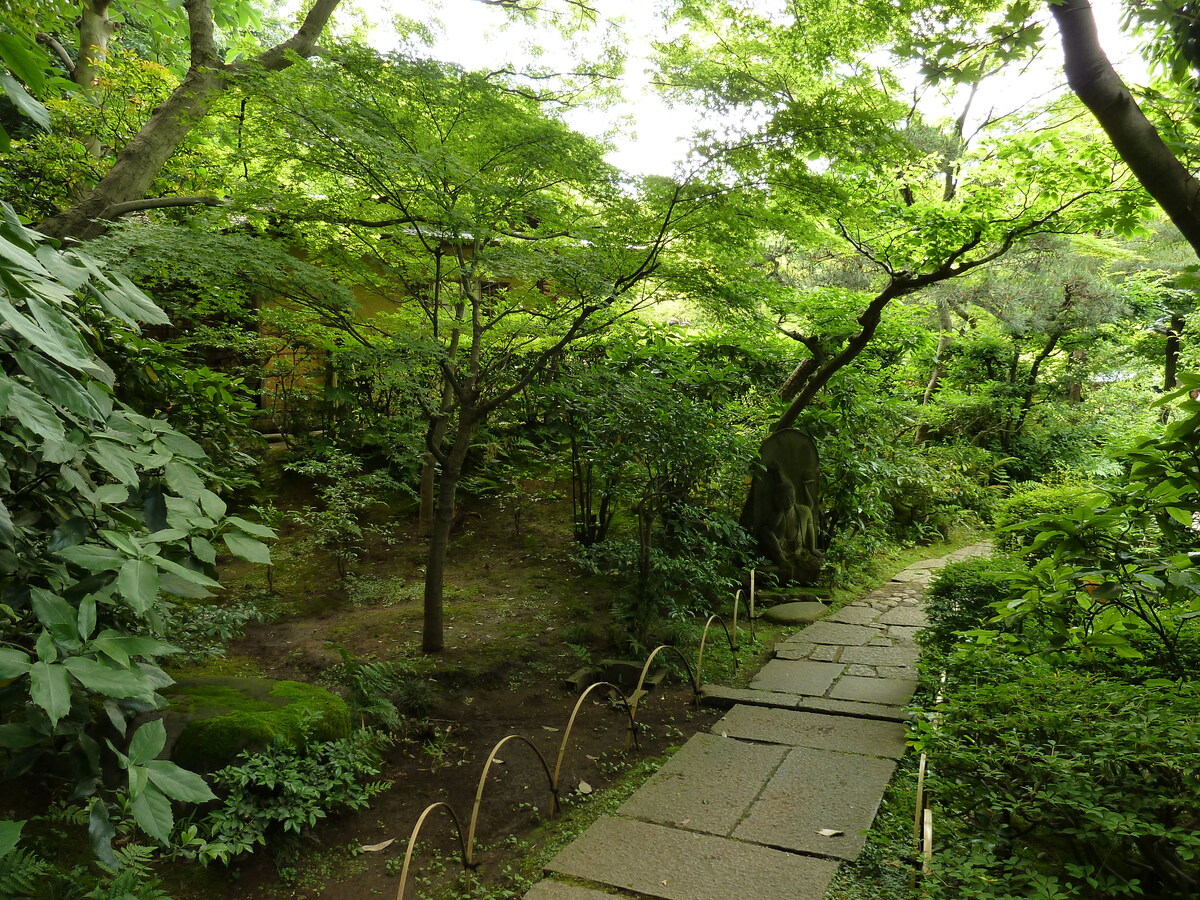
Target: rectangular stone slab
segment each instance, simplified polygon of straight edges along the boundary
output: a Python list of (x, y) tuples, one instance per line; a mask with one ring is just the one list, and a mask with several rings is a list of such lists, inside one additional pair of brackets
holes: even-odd
[[(893, 761), (831, 751), (800, 748), (791, 751), (733, 834), (734, 837), (795, 851), (848, 860), (857, 859), (865, 842), (864, 832), (870, 827), (895, 766)], [(842, 835), (824, 837), (818, 833), (823, 829), (842, 831)]]
[(878, 666), (915, 666), (919, 654), (915, 648), (903, 647), (849, 647), (844, 650), (840, 660), (845, 663)]
[(752, 706), (738, 705), (710, 728), (714, 734), (753, 741), (840, 751), (896, 759), (905, 752), (905, 731), (901, 723)]
[(603, 898), (614, 898), (614, 894), (608, 892), (545, 879), (532, 887), (524, 896), (525, 900), (603, 900)]
[(829, 616), (824, 621), (835, 623), (866, 625), (873, 623), (881, 616), (881, 611), (867, 605), (850, 604)]
[(550, 871), (666, 900), (822, 900), (838, 864), (834, 860), (813, 858), (727, 838), (669, 828), (665, 826), (612, 817), (601, 817), (546, 866)]
[(887, 625), (898, 625), (912, 627), (923, 627), (929, 624), (925, 612), (920, 607), (902, 606), (886, 611), (880, 619), (880, 623)]
[(793, 694), (754, 690), (747, 688), (734, 688), (718, 685), (702, 685), (701, 703), (707, 706), (727, 709), (739, 703), (782, 708), (797, 708), (801, 698)]
[(829, 696), (834, 699), (847, 700), (896, 706), (903, 706), (910, 701), (918, 684), (916, 680), (889, 678), (871, 678), (846, 675), (842, 677), (830, 692)]
[(797, 697), (796, 708), (800, 710), (871, 719), (878, 719), (901, 722), (907, 721), (908, 715), (901, 707), (825, 698), (805, 697)]
[(619, 813), (624, 816), (686, 829), (722, 835), (730, 834), (784, 759), (788, 748), (775, 745), (754, 744), (701, 733), (696, 735), (620, 808)]
[(882, 633), (881, 629), (867, 626), (821, 621), (809, 626), (794, 635), (790, 640), (820, 644), (839, 645), (865, 645), (870, 639), (878, 636)]
[(845, 669), (841, 664), (803, 660), (797, 661), (778, 659), (769, 660), (750, 684), (751, 689), (814, 696), (824, 696), (833, 683)]

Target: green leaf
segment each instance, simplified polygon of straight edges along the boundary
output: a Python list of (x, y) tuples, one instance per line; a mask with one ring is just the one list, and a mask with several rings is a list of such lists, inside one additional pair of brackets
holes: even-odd
[(10, 679), (19, 677), (29, 672), (31, 665), (28, 654), (20, 650), (9, 648), (0, 648), (0, 679)]
[(180, 460), (171, 460), (164, 468), (164, 474), (169, 485), (174, 492), (183, 497), (195, 497), (205, 490), (203, 482), (191, 466)]
[(62, 420), (54, 408), (41, 397), (21, 384), (0, 375), (0, 393), (8, 392), (7, 415), (48, 442), (60, 443), (64, 440), (65, 431)]
[(250, 534), (265, 538), (276, 538), (277, 536), (274, 530), (267, 526), (257, 523), (251, 522), (237, 516), (230, 516), (226, 521), (230, 524)]
[(159, 576), (157, 567), (151, 562), (141, 559), (128, 559), (121, 567), (117, 581), (118, 590), (123, 598), (134, 611), (140, 615), (145, 615), (154, 605), (157, 599), (159, 590)]
[(198, 585), (202, 587), (218, 589), (221, 587), (220, 583), (199, 572), (188, 568), (172, 560), (162, 557), (157, 557), (153, 560), (162, 571), (168, 572), (194, 585)]
[(80, 603), (78, 608), (77, 627), (81, 640), (87, 641), (91, 636), (96, 624), (96, 602), (94, 596), (88, 594)]
[(142, 765), (158, 756), (164, 747), (166, 740), (166, 732), (164, 723), (160, 718), (140, 726), (131, 739), (128, 751), (128, 757), (132, 765)]
[(120, 482), (131, 487), (136, 487), (139, 482), (138, 474), (130, 459), (131, 454), (126, 448), (114, 442), (105, 440), (98, 440), (93, 446), (88, 449), (88, 455), (103, 469)]
[(193, 536), (190, 542), (192, 551), (197, 558), (210, 565), (215, 565), (217, 556), (215, 548), (207, 539), (200, 536)]
[(116, 835), (116, 831), (109, 818), (107, 804), (98, 797), (92, 804), (89, 814), (88, 828), (89, 840), (92, 850), (101, 861), (112, 869), (117, 869), (118, 863), (112, 849), (112, 842)]
[(111, 549), (95, 544), (81, 544), (76, 546), (66, 548), (57, 552), (58, 556), (93, 573), (112, 571), (118, 571), (126, 560), (126, 556)]
[(165, 844), (170, 843), (170, 835), (174, 822), (170, 802), (158, 788), (152, 785), (146, 785), (132, 801), (131, 806), (136, 823), (147, 834)]
[(43, 737), (27, 725), (23, 723), (13, 723), (0, 726), (0, 747), (8, 749), (23, 749), (34, 746), (42, 742)]
[(23, 86), (8, 74), (0, 74), (0, 84), (8, 98), (21, 113), (31, 119), (45, 131), (50, 131), (50, 120), (48, 110), (25, 90)]
[(65, 522), (59, 525), (51, 534), (47, 549), (53, 553), (80, 543), (85, 539), (90, 529), (90, 522), (82, 516), (74, 516)]
[(1192, 511), (1177, 507), (1166, 507), (1165, 510), (1169, 516), (1177, 522), (1186, 527), (1190, 528), (1193, 520)]
[(22, 370), (48, 400), (84, 419), (93, 423), (104, 422), (103, 412), (87, 390), (85, 385), (59, 366), (38, 354), (26, 351), (17, 351), (13, 356)]
[(215, 520), (221, 519), (227, 513), (227, 505), (218, 495), (208, 490), (202, 490), (199, 495), (200, 504), (203, 511), (207, 516)]
[(64, 599), (41, 588), (30, 588), (31, 606), (39, 622), (48, 629), (59, 643), (71, 643), (78, 637), (78, 619), (76, 610)]
[(0, 820), (0, 858), (2, 858), (10, 853), (16, 846), (19, 840), (25, 821)]
[(154, 784), (165, 794), (174, 799), (191, 803), (203, 803), (217, 798), (202, 777), (171, 762), (163, 760), (151, 760), (146, 765), (150, 781)]
[(161, 434), (161, 441), (171, 452), (177, 455), (197, 460), (206, 459), (206, 453), (200, 445), (190, 438), (177, 432), (172, 431)]
[(0, 538), (7, 542), (11, 543), (15, 536), (15, 527), (9, 511), (1, 498), (0, 500)]
[(14, 75), (36, 92), (40, 92), (45, 84), (46, 72), (46, 55), (25, 36), (15, 33), (0, 33), (0, 56), (10, 69)]
[(71, 657), (63, 661), (62, 668), (68, 670), (87, 689), (108, 696), (120, 698), (140, 697), (148, 699), (153, 692), (153, 688), (141, 674), (131, 669), (123, 669), (113, 668), (89, 657)]
[(150, 637), (135, 635), (123, 635), (111, 630), (106, 630), (96, 637), (92, 644), (118, 662), (127, 665), (130, 656), (144, 656), (151, 657), (168, 655), (181, 652), (179, 647), (169, 642)]
[(69, 712), (71, 703), (71, 692), (67, 669), (60, 665), (39, 661), (32, 665), (30, 671), (31, 684), (30, 689), (31, 700), (45, 711), (50, 720), (51, 727), (56, 725), (59, 720)]
[(250, 562), (270, 565), (271, 561), (269, 548), (261, 542), (239, 531), (234, 531), (223, 534), (222, 539), (231, 552), (236, 556)]

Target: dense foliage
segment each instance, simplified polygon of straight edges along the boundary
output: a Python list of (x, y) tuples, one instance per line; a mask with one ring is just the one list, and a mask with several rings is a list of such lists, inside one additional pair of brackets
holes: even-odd
[[(425, 539), (422, 650), (444, 649), (445, 576), (467, 511), (500, 509), (519, 540), (534, 518), (557, 522), (579, 577), (600, 588), (582, 603), (597, 649), (641, 650), (686, 633), (694, 617), (723, 607), (761, 557), (739, 520), (757, 447), (774, 430), (796, 426), (814, 437), (823, 462), (816, 524), (825, 591), (854, 581), (878, 553), (994, 525), (997, 556), (948, 567), (930, 589), (927, 656), (946, 667), (945, 707), (919, 734), (933, 761), (939, 804), (959, 819), (926, 887), (944, 897), (1189, 896), (1197, 892), (1194, 752), (1188, 745), (1200, 648), (1200, 467), (1195, 299), (1200, 199), (1191, 178), (1197, 60), (1195, 30), (1172, 4), (1129, 7), (1162, 77), (1135, 98), (1110, 79), (1083, 0), (1053, 3), (1075, 98), (1051, 95), (1016, 110), (981, 110), (976, 91), (1045, 47), (1041, 4), (995, 0), (905, 2), (673, 0), (656, 11), (671, 30), (652, 53), (657, 84), (673, 101), (705, 110), (689, 161), (672, 176), (631, 177), (610, 165), (605, 144), (570, 127), (565, 110), (615, 94), (617, 23), (576, 0), (487, 0), (575, 53), (569, 70), (454, 65), (431, 57), (429, 23), (397, 19), (391, 51), (375, 49), (333, 19), (339, 0), (317, 0), (295, 19), (259, 0), (53, 0), (0, 13), (0, 633), (0, 751), (9, 779), (37, 774), (62, 805), (33, 826), (86, 827), (105, 874), (89, 869), (95, 896), (157, 895), (148, 868), (156, 854), (224, 863), (376, 793), (382, 743), (370, 731), (305, 749), (270, 747), (204, 780), (169, 761), (161, 692), (184, 665), (217, 661), (244, 624), (270, 614), (272, 590), (227, 605), (214, 592), (240, 562), (270, 566), (275, 525), (349, 597), (392, 517), (413, 514)], [(344, 651), (339, 677), (360, 720), (399, 734), (437, 698), (410, 658), (359, 662)], [(86, 876), (18, 845), (21, 823), (0, 822), (0, 893), (20, 896)]]

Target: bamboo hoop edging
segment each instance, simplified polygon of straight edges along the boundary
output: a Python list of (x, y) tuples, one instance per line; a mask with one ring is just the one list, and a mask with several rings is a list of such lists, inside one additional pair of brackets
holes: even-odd
[(559, 808), (559, 795), (556, 776), (552, 775), (545, 757), (532, 741), (523, 735), (514, 733), (505, 736), (494, 745), (488, 756), (480, 776), (468, 828), (466, 844), (466, 866), (473, 866), (474, 838), (480, 809), (489, 771), (496, 759), (496, 755), (500, 748), (511, 740), (517, 740), (522, 742), (534, 751), (548, 779), (552, 796), (552, 815), (557, 815)]
[(448, 813), (454, 825), (460, 848), (460, 857), (464, 871), (470, 871), (473, 866), (469, 861), (460, 821), (457, 814), (452, 805), (445, 801), (437, 801), (424, 809), (418, 819), (410, 833), (401, 871), (396, 900), (403, 900), (404, 893), (407, 886), (408, 876), (412, 856), (417, 843), (417, 837), (427, 818), (435, 809), (444, 808)]
[[(738, 649), (735, 640), (731, 637), (729, 629), (719, 615), (713, 614), (708, 617), (703, 630), (698, 651), (695, 674), (696, 681), (693, 689), (699, 692), (701, 687), (700, 682), (704, 650), (708, 632), (714, 619), (722, 626), (729, 644), (736, 672), (739, 668)], [(736, 622), (734, 626), (736, 634)]]
[(634, 732), (633, 748), (639, 749), (636, 733), (634, 718), (636, 714), (636, 707), (631, 707), (629, 699), (619, 687), (609, 682), (600, 681), (594, 683), (584, 690), (576, 702), (571, 714), (564, 734), (560, 742), (556, 763), (552, 779), (557, 800), (557, 793), (562, 763), (565, 757), (567, 742), (584, 701), (593, 690), (602, 687), (607, 687), (617, 691), (624, 705), (629, 722), (628, 729)]
[(732, 624), (735, 652), (739, 647), (737, 641), (737, 636), (738, 616), (739, 606), (745, 606), (746, 610), (746, 617), (749, 623), (749, 630), (752, 643), (756, 640), (755, 623), (751, 607), (743, 593), (742, 589), (739, 588), (734, 594)]
[(663, 644), (655, 648), (647, 658), (644, 664), (636, 687), (633, 693), (631, 706), (632, 712), (626, 738), (625, 747), (628, 748), (633, 745), (635, 737), (635, 724), (636, 714), (641, 697), (644, 693), (644, 683), (653, 661), (662, 650), (669, 650), (675, 653), (681, 660), (688, 674), (693, 690), (694, 700), (698, 702), (700, 694), (696, 676), (686, 656), (676, 646)]

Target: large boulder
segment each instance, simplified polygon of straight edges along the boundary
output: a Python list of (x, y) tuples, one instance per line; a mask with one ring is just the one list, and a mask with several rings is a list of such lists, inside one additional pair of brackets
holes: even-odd
[(169, 757), (183, 767), (200, 771), (212, 771), (234, 762), (242, 751), (262, 750), (276, 740), (298, 749), (308, 744), (345, 737), (350, 733), (351, 717), (345, 701), (325, 689), (305, 683), (238, 676), (211, 676), (183, 679), (163, 691), (171, 705), (164, 713), (168, 734)]

